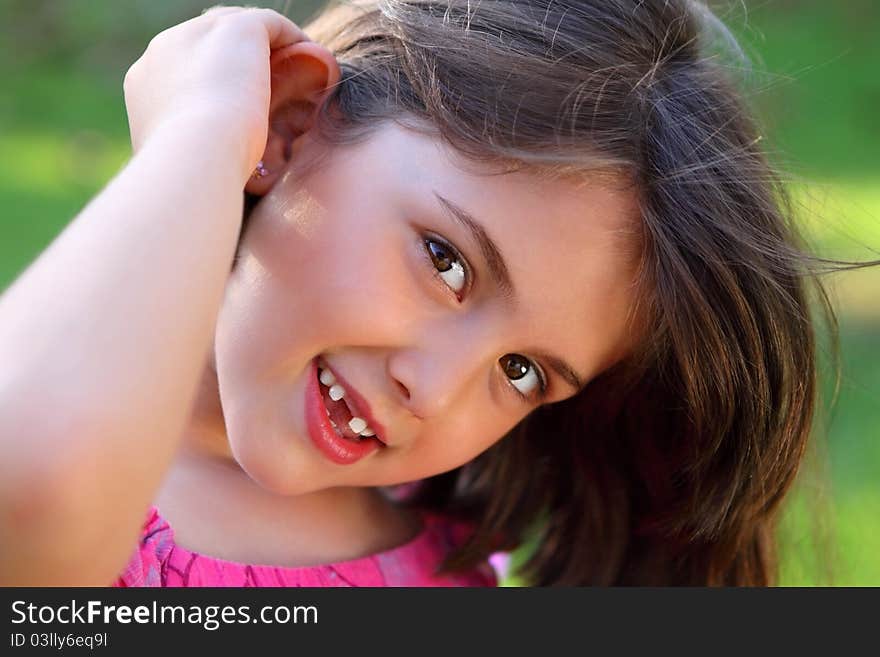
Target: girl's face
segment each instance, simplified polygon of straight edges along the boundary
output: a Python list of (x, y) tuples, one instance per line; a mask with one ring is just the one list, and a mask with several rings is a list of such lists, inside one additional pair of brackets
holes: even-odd
[[(303, 176), (287, 170), (255, 209), (240, 247), (240, 258), (230, 277), (216, 327), (214, 361), (230, 448), (237, 461), (256, 482), (281, 494), (300, 494), (336, 486), (392, 485), (455, 469), (487, 449), (537, 406), (573, 396), (581, 386), (617, 360), (627, 350), (635, 271), (633, 249), (634, 197), (623, 191), (559, 181), (543, 182), (523, 173), (487, 176), (467, 167), (437, 140), (388, 123), (363, 144), (331, 150), (305, 135), (298, 140), (293, 155), (298, 162), (321, 161)], [(330, 432), (324, 408), (336, 406), (314, 376), (320, 359), (348, 388), (344, 401), (367, 414), (387, 445), (365, 450)]]

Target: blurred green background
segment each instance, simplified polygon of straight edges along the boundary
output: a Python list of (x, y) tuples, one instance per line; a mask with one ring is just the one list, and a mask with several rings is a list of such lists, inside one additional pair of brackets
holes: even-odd
[[(129, 144), (122, 90), (122, 78), (155, 33), (196, 14), (213, 3), (190, 0), (5, 0), (0, 6), (0, 269), (0, 290), (6, 287), (128, 159)], [(767, 0), (756, 2), (735, 0), (710, 4), (738, 38), (752, 65), (741, 71), (746, 91), (766, 129), (764, 142), (773, 159), (785, 172), (797, 200), (799, 216), (812, 245), (822, 255), (838, 258), (880, 258), (880, 134), (876, 121), (880, 97), (880, 3), (873, 0)], [(880, 585), (880, 267), (828, 277), (840, 318), (842, 379), (837, 403), (819, 419), (811, 458), (806, 463), (784, 515), (781, 531), (781, 585)], [(301, 25), (322, 3), (316, 0), (265, 1), (258, 4), (284, 10)], [(826, 371), (823, 384), (827, 392), (833, 385)]]

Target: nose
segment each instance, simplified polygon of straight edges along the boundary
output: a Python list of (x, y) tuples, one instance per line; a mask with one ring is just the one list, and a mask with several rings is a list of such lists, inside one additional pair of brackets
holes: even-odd
[(417, 345), (394, 350), (389, 356), (387, 361), (388, 373), (398, 394), (398, 402), (421, 420), (436, 417), (447, 411), (457, 401), (477, 392), (474, 386), (482, 382), (487, 385), (491, 366), (497, 359), (489, 340), (478, 338), (472, 331), (469, 335), (448, 331), (435, 331)]

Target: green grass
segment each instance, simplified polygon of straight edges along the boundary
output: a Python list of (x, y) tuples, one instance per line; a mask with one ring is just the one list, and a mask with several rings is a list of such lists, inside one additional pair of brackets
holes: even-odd
[(125, 162), (130, 151), (121, 85), (112, 84), (104, 78), (58, 66), (51, 68), (41, 65), (32, 68), (15, 70), (3, 76), (7, 94), (0, 108), (0, 123), (5, 127), (0, 133), (0, 199), (3, 209), (0, 225), (3, 235), (0, 245), (0, 281), (5, 287), (112, 176)]
[[(841, 329), (841, 379), (837, 405), (824, 412), (817, 424), (812, 451), (786, 508), (780, 532), (781, 556), (780, 584), (787, 585), (835, 584), (840, 585), (880, 585), (880, 489), (877, 485), (880, 469), (880, 325), (875, 319), (865, 320), (844, 314)], [(826, 403), (831, 397), (832, 379), (826, 371), (823, 381)]]
[(811, 184), (799, 184), (790, 186), (800, 225), (816, 249), (828, 257), (877, 259), (880, 255), (880, 175), (874, 178), (854, 179), (845, 181), (823, 182), (816, 181)]
[[(786, 170), (837, 180), (876, 178), (880, 175), (880, 160), (876, 155), (880, 135), (876, 129), (875, 108), (880, 100), (880, 78), (876, 71), (880, 56), (880, 41), (876, 37), (880, 16), (880, 4), (873, 0), (849, 0), (840, 3), (823, 0), (748, 0), (744, 2), (712, 3), (731, 7), (726, 13), (729, 24), (752, 60), (752, 71), (747, 77), (761, 93), (750, 93), (768, 127), (768, 146), (776, 151), (780, 162), (787, 163)], [(749, 8), (745, 14), (742, 10), (742, 4)]]

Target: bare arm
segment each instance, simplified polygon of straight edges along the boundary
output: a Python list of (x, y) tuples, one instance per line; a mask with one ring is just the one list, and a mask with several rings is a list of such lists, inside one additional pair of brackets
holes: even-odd
[[(217, 144), (201, 143), (202, 126), (179, 126), (155, 136), (101, 194), (97, 196), (0, 299), (0, 367), (2, 466), (0, 498), (23, 516), (28, 508), (43, 525), (28, 526), (21, 517), (0, 517), (0, 581), (9, 585), (22, 576), (32, 585), (37, 571), (56, 579), (61, 573), (46, 572), (48, 531), (62, 537), (67, 556), (98, 546), (122, 566), (133, 548), (138, 527), (177, 446), (213, 336), (213, 328), (234, 253), (242, 216), (242, 186), (237, 164), (243, 156)], [(38, 558), (41, 570), (23, 567)]]
[(0, 300), (0, 585), (109, 585), (130, 556), (149, 504), (177, 448), (212, 341), (214, 327), (240, 230), (245, 180), (265, 147), (268, 121), (271, 51), (308, 39), (295, 24), (271, 10), (222, 7), (159, 34), (126, 75), (125, 93), (135, 157), (15, 282)]

